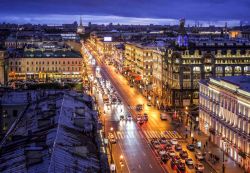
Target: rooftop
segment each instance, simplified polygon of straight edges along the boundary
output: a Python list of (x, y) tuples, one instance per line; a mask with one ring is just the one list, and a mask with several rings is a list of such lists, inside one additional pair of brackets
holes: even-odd
[(100, 172), (100, 162), (98, 158), (98, 149), (95, 143), (95, 137), (92, 135), (96, 128), (97, 118), (97, 112), (92, 109), (92, 100), (90, 96), (81, 94), (71, 91), (54, 91), (54, 94), (48, 93), (46, 98), (40, 99), (31, 103), (21, 116), (20, 115), (9, 130), (0, 144), (1, 153), (0, 158), (0, 172), (4, 173), (11, 172), (37, 172), (41, 173), (54, 172), (58, 173), (65, 172)]

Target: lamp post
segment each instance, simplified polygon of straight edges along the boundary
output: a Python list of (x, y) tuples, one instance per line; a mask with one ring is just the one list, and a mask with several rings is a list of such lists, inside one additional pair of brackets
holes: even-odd
[[(110, 140), (110, 151), (111, 159), (111, 163), (113, 163), (112, 149), (112, 142)], [(111, 134), (114, 134), (112, 133), (113, 131), (113, 127), (110, 128)]]

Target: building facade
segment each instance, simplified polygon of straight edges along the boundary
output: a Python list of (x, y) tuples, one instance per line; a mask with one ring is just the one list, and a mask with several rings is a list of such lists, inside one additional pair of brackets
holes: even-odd
[(82, 65), (82, 58), (80, 54), (72, 50), (68, 47), (59, 47), (52, 45), (44, 44), (40, 46), (35, 48), (25, 48), (23, 53), (21, 55), (8, 58), (8, 80), (22, 80), (33, 79), (41, 81), (50, 80), (74, 79), (81, 79)]
[(188, 45), (190, 46), (185, 48), (181, 47), (176, 47), (168, 48), (166, 53), (166, 57), (164, 63), (164, 69), (165, 85), (164, 96), (166, 105), (179, 107), (188, 106), (193, 104), (198, 105), (199, 93), (198, 95), (199, 85), (199, 79), (207, 79), (211, 77), (235, 76), (242, 75), (250, 75), (250, 44), (236, 44), (218, 43), (212, 42), (209, 44), (200, 42), (199, 44)]
[(200, 110), (199, 111), (199, 126), (202, 131), (206, 134), (210, 136), (211, 141), (217, 145), (226, 153), (233, 159), (248, 171), (250, 170), (250, 100), (250, 76), (233, 76), (229, 77), (217, 78), (212, 78), (208, 81), (200, 81), (199, 92), (200, 96), (199, 101)]

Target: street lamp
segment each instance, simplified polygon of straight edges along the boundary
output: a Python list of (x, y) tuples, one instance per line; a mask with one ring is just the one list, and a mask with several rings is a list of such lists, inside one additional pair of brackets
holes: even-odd
[(121, 173), (123, 172), (124, 160), (124, 159), (123, 155), (120, 155), (120, 163), (121, 169)]
[[(111, 159), (111, 163), (113, 163), (112, 149), (112, 142), (110, 141), (109, 140), (110, 144), (110, 151)], [(110, 128), (111, 134), (113, 131), (113, 127)]]

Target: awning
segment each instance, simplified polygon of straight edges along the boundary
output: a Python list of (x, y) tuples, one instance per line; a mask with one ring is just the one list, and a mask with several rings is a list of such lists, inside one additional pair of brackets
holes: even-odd
[(138, 81), (142, 80), (142, 77), (141, 76), (137, 76), (136, 75), (135, 80)]

